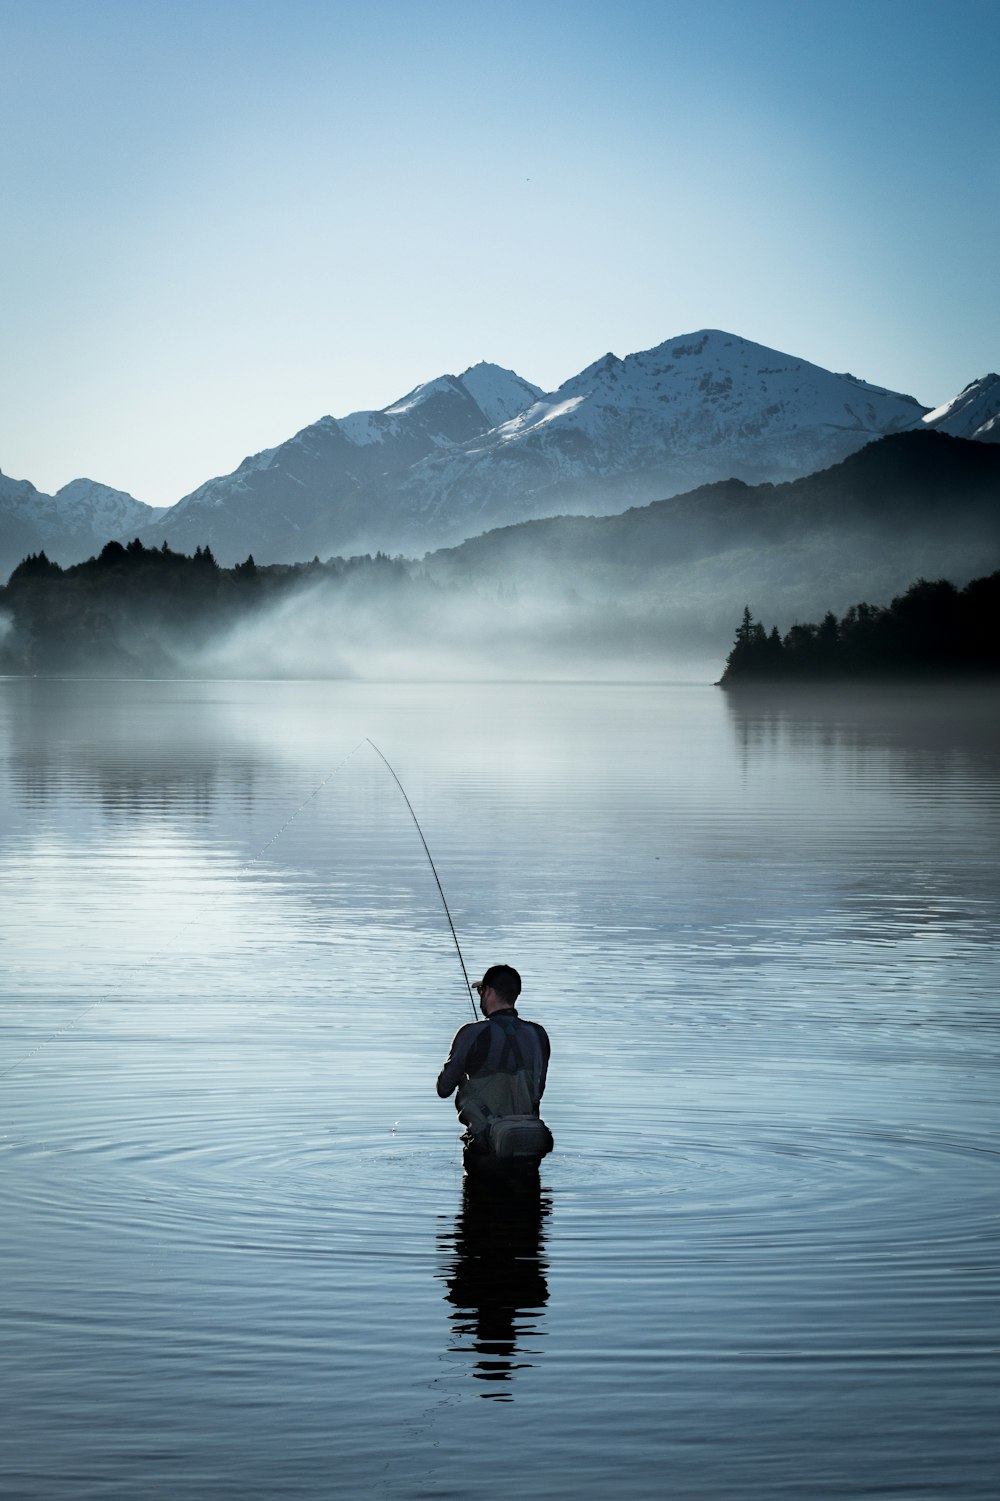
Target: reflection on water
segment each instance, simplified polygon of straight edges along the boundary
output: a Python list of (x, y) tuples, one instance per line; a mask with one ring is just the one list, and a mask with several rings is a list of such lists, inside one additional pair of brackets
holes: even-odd
[(550, 1198), (543, 1194), (538, 1167), (472, 1172), (464, 1178), (462, 1204), (452, 1233), (440, 1232), (441, 1276), (446, 1283), (448, 1300), (456, 1308), (450, 1319), (458, 1343), (449, 1348), (475, 1354), (471, 1376), (491, 1386), (480, 1395), (511, 1401), (513, 1372), (534, 1365), (540, 1356), (541, 1312), (549, 1298), (544, 1249), (544, 1222), (551, 1210)]
[(184, 684), (135, 682), (127, 697), (106, 681), (6, 680), (0, 700), (0, 735), (8, 777), (27, 806), (43, 804), (65, 795), (95, 797), (109, 812), (137, 816), (153, 811), (168, 814), (178, 805), (207, 814), (218, 796), (252, 798), (262, 768), (259, 742), (241, 733), (237, 696), (227, 684), (217, 692), (192, 696)]
[[(423, 1501), (475, 1487), (478, 1500), (853, 1501), (890, 1492), (912, 1501), (993, 1501), (1000, 1458), (996, 1337), (1000, 1064), (1000, 747), (995, 703), (952, 695), (734, 699), (706, 686), (0, 682), (0, 1075), (1, 1400), (11, 1436), (0, 1454), (0, 1493), (28, 1501), (327, 1500), (332, 1494)], [(442, 1056), (470, 1007), (434, 882), (408, 813), (367, 735), (399, 770), (433, 851), (470, 970), (503, 957), (525, 977), (525, 1012), (545, 1024), (554, 1045), (545, 1112), (558, 1144), (529, 1185), (464, 1181), (453, 1111), (433, 1090)]]
[(910, 685), (863, 686), (859, 688), (834, 687), (821, 691), (804, 686), (782, 691), (764, 688), (723, 695), (734, 737), (745, 759), (751, 759), (764, 749), (863, 755), (879, 746), (901, 758), (910, 774), (932, 776), (952, 760), (988, 776), (996, 777), (1000, 703), (1000, 693), (996, 684), (937, 686), (921, 690)]

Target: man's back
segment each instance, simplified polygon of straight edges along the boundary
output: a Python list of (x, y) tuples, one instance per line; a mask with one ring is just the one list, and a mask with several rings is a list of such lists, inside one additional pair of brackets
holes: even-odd
[(512, 1115), (537, 1115), (545, 1086), (550, 1050), (548, 1035), (540, 1025), (519, 1017), (514, 1007), (496, 1011), (485, 1021), (466, 1025), (455, 1035), (450, 1054), (437, 1080), (437, 1093), (444, 1099), (458, 1086), (456, 1105), (460, 1118), (474, 1136), (484, 1135), (494, 1119)]

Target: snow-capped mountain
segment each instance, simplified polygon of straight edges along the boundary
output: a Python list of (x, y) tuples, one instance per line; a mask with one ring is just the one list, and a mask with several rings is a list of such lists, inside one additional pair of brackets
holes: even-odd
[(407, 477), (401, 497), (416, 537), (420, 528), (457, 537), (529, 517), (587, 510), (609, 513), (719, 479), (736, 477), (752, 483), (793, 479), (840, 460), (877, 436), (914, 426), (925, 411), (915, 400), (720, 331), (705, 330), (621, 359), (610, 353), (476, 443), (423, 461)]
[(0, 574), (4, 576), (29, 552), (46, 551), (52, 559), (66, 565), (86, 558), (111, 538), (122, 535), (131, 536), (164, 513), (165, 508), (150, 507), (127, 493), (84, 478), (72, 481), (53, 495), (38, 491), (32, 483), (0, 474)]
[(611, 512), (733, 475), (749, 482), (795, 478), (842, 459), (878, 435), (916, 425), (926, 409), (914, 400), (720, 331), (705, 330), (621, 359), (609, 353), (548, 395), (510, 371), (486, 364), (429, 382), (382, 411), (323, 418), (280, 446), (247, 459), (234, 474), (215, 479), (183, 499), (146, 537), (189, 550), (207, 541), (221, 561), (237, 561), (251, 551), (258, 560), (284, 561), (377, 549), (420, 553), (513, 521), (565, 512)]
[(53, 498), (60, 516), (83, 534), (89, 534), (93, 541), (103, 544), (107, 539), (126, 533), (132, 536), (134, 529), (165, 513), (168, 507), (152, 507), (136, 499), (132, 495), (86, 478), (80, 478), (70, 482), (58, 490)]
[(996, 442), (1000, 431), (1000, 376), (984, 376), (933, 413), (906, 396), (718, 330), (702, 330), (622, 358), (609, 353), (548, 394), (512, 371), (487, 362), (424, 383), (384, 409), (323, 417), (281, 444), (248, 457), (232, 473), (209, 480), (169, 509), (155, 511), (122, 492), (81, 480), (48, 497), (26, 482), (0, 478), (0, 568), (11, 567), (27, 552), (43, 547), (61, 563), (85, 557), (110, 537), (169, 544), (185, 552), (209, 544), (221, 563), (232, 564), (251, 553), (262, 563), (382, 550), (420, 555), (501, 525), (559, 514), (610, 514), (732, 477), (750, 484), (796, 479), (838, 462), (881, 435), (929, 426), (954, 436)]
[(246, 459), (233, 474), (213, 479), (178, 502), (160, 524), (143, 534), (148, 541), (166, 540), (181, 551), (209, 543), (220, 562), (242, 561), (251, 551), (260, 561), (296, 561), (315, 552), (374, 550), (392, 539), (379, 514), (379, 500), (390, 494), (399, 477), (430, 454), (453, 451), (493, 429), (497, 421), (537, 400), (543, 392), (513, 372), (482, 362), (457, 377), (448, 374), (420, 385), (384, 410), (355, 412), (341, 419), (325, 416), (282, 444)]
[(988, 442), (1000, 442), (1000, 375), (991, 373), (972, 382), (950, 401), (925, 415), (922, 420), (926, 426), (954, 436)]
[(11, 478), (0, 472), (0, 576), (5, 579), (10, 570), (26, 555), (46, 548), (43, 540), (44, 506), (51, 497), (41, 495), (30, 482)]
[(511, 419), (544, 394), (540, 389), (510, 371), (486, 362), (481, 362), (464, 372), (460, 381), (487, 417), (492, 428)]

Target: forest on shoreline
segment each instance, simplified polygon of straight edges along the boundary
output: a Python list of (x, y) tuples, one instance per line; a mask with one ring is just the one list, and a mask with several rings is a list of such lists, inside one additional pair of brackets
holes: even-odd
[(269, 606), (275, 606), (316, 583), (345, 591), (361, 583), (367, 593), (381, 585), (391, 586), (394, 593), (412, 584), (405, 562), (382, 554), (301, 564), (257, 566), (252, 556), (232, 568), (220, 567), (209, 548), (198, 547), (192, 556), (175, 551), (166, 544), (152, 549), (136, 539), (126, 545), (110, 540), (98, 555), (65, 569), (42, 553), (28, 555), (14, 570), (0, 592), (0, 659), (0, 672), (8, 674), (173, 675), (206, 641)]
[(841, 618), (829, 611), (819, 623), (795, 623), (783, 637), (775, 626), (769, 631), (745, 609), (719, 685), (728, 688), (789, 683), (957, 677), (1000, 674), (1000, 572), (973, 580), (961, 590), (948, 580), (918, 580), (887, 606), (856, 603)]
[[(23, 559), (0, 592), (0, 674), (56, 676), (269, 676), (267, 654), (276, 638), (293, 642), (297, 677), (354, 675), (358, 659), (344, 649), (349, 637), (405, 643), (412, 663), (447, 662), (472, 643), (487, 668), (524, 642), (540, 654), (562, 633), (571, 643), (558, 662), (584, 661), (589, 646), (598, 662), (600, 640), (617, 643), (625, 669), (654, 661), (671, 644), (654, 616), (617, 614), (611, 601), (592, 601), (575, 615), (562, 605), (541, 616), (513, 585), (434, 578), (421, 563), (380, 553), (299, 564), (257, 565), (252, 556), (233, 568), (221, 568), (207, 546), (190, 555), (136, 541), (112, 542), (85, 562), (63, 568), (40, 551)], [(919, 580), (885, 606), (856, 604), (840, 617), (828, 612), (818, 623), (794, 624), (784, 635), (759, 623), (746, 606), (719, 684), (726, 689), (790, 683), (957, 677), (1000, 672), (1000, 571), (959, 588), (945, 580)]]

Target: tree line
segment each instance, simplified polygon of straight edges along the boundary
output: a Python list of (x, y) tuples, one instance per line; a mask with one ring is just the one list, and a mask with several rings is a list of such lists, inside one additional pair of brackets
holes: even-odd
[[(138, 538), (126, 545), (114, 540), (87, 561), (64, 568), (41, 552), (24, 557), (0, 592), (0, 674), (173, 675), (184, 673), (210, 640), (262, 609), (314, 590), (343, 603), (338, 620), (384, 618), (392, 630), (419, 617), (419, 608), (450, 589), (432, 581), (422, 565), (381, 553), (297, 564), (258, 565), (252, 556), (231, 568), (220, 567), (208, 545), (187, 556), (168, 547), (146, 547)], [(840, 619), (830, 611), (817, 623), (794, 624), (784, 636), (754, 619), (746, 606), (720, 682), (727, 688), (757, 683), (955, 675), (1000, 671), (1000, 571), (960, 588), (945, 580), (917, 582), (887, 606), (856, 604)], [(280, 609), (273, 617), (275, 631), (283, 629)]]
[(955, 676), (1000, 672), (1000, 571), (958, 588), (948, 580), (919, 580), (887, 606), (856, 603), (840, 618), (830, 611), (817, 623), (794, 624), (783, 637), (775, 627), (768, 631), (745, 607), (720, 683), (725, 688), (757, 683)]
[(198, 547), (193, 555), (147, 546), (137, 539), (126, 544), (110, 540), (97, 556), (64, 569), (42, 552), (29, 554), (12, 572), (6, 587), (0, 588), (0, 674), (64, 673), (170, 674), (184, 654), (202, 644), (212, 632), (228, 627), (250, 612), (312, 585), (345, 589), (355, 580), (394, 587), (411, 581), (405, 562), (380, 553), (299, 564), (257, 565), (252, 555), (232, 568), (220, 567), (209, 546)]

